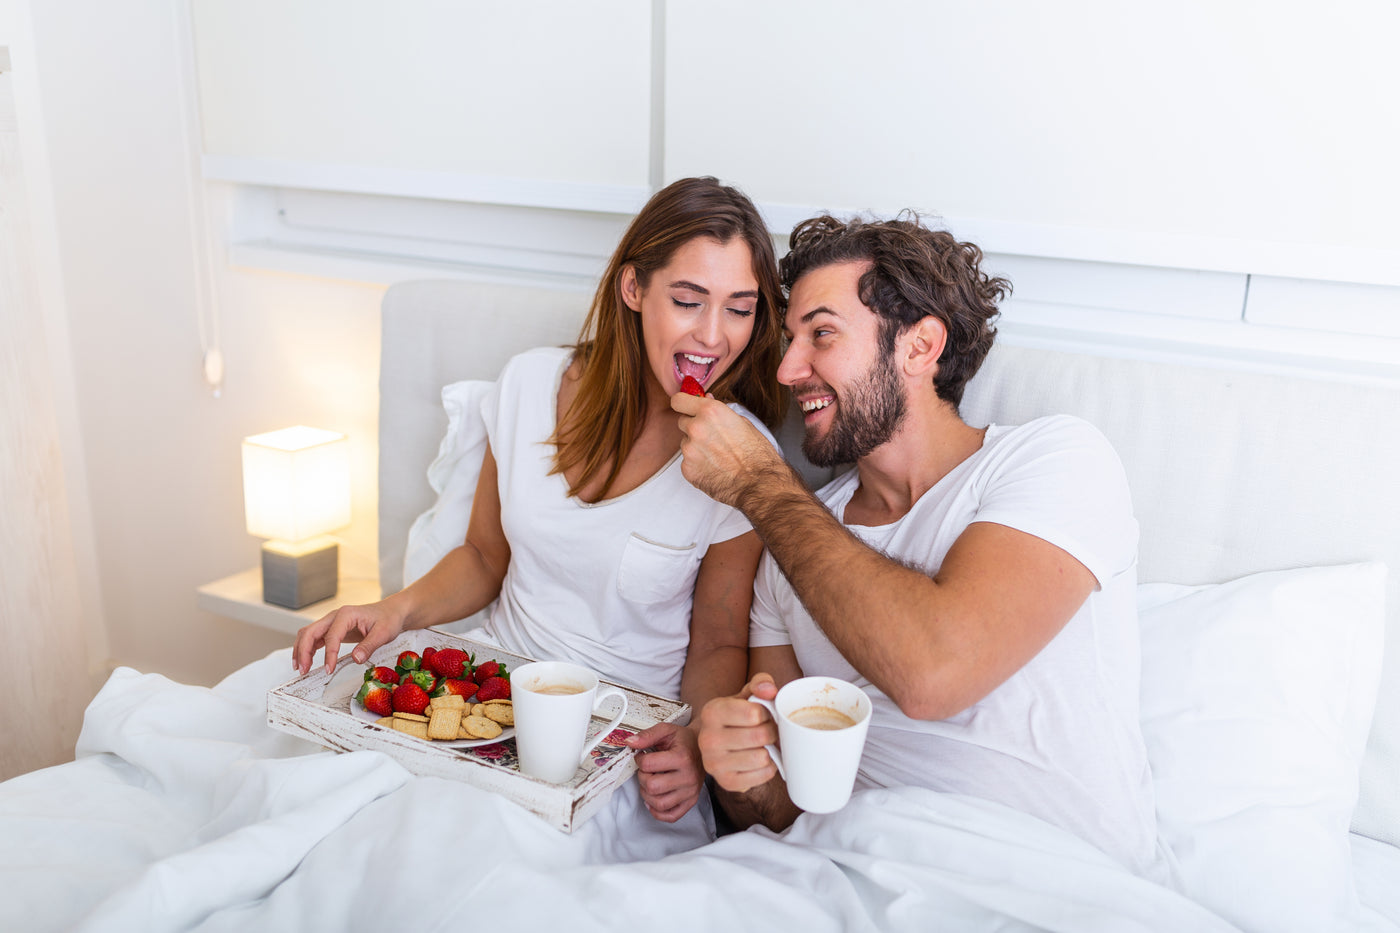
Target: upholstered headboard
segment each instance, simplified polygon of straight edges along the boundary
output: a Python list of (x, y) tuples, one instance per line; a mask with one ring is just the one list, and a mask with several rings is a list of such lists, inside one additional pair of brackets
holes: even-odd
[[(968, 423), (1017, 423), (1052, 412), (1074, 413), (1096, 424), (1114, 442), (1127, 470), (1142, 531), (1140, 577), (1143, 582), (1216, 583), (1261, 571), (1379, 560), (1388, 567), (1387, 657), (1354, 826), (1357, 831), (1400, 844), (1400, 487), (1393, 477), (1400, 462), (1400, 391), (1219, 368), (1205, 368), (1023, 348), (999, 343), (966, 394), (962, 411)], [(446, 425), (439, 389), (454, 380), (493, 377), (510, 354), (532, 346), (573, 342), (590, 296), (577, 292), (441, 281), (396, 284), (384, 297), (382, 321), (379, 530), (381, 579), (387, 593), (399, 587), (408, 526), (434, 501), (425, 476)], [(779, 437), (790, 452), (801, 427), (791, 419)]]

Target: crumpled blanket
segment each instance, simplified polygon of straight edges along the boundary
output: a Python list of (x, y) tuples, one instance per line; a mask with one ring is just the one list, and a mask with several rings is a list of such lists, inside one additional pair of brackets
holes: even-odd
[(73, 762), (0, 783), (0, 929), (105, 931), (368, 930), (460, 931), (473, 917), (530, 929), (605, 930), (658, 926), (668, 933), (721, 930), (886, 931), (1222, 931), (1236, 929), (1174, 891), (1134, 876), (1085, 842), (1034, 818), (986, 801), (912, 788), (860, 792), (838, 814), (803, 816), (783, 835), (755, 829), (692, 848), (700, 839), (645, 817), (630, 781), (595, 819), (567, 836), (508, 801), (459, 782), (414, 776), (379, 752), (332, 753), (266, 725), (265, 692), (291, 676), (286, 650), (243, 668), (214, 688), (194, 687), (124, 668), (115, 672), (88, 710)]

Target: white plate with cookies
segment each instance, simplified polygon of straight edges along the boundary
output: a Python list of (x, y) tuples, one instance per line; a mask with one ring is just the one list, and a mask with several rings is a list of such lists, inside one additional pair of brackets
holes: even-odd
[[(482, 714), (485, 710), (475, 716), (471, 714), (472, 708), (491, 704), (467, 704), (462, 719), (465, 726), (459, 726), (459, 730), (463, 728), (478, 733), (488, 733), (487, 737), (448, 739), (431, 739), (434, 745), (452, 748), (470, 748), (498, 743), (512, 738), (515, 734), (514, 726), (497, 722), (493, 719)], [(356, 719), (372, 723), (379, 723), (383, 717), (364, 708), (361, 704), (351, 697), (349, 701), (350, 712)], [(431, 722), (429, 715), (417, 718), (426, 723)], [(490, 735), (492, 725), (500, 730), (498, 734)], [(411, 716), (399, 712), (396, 716)]]

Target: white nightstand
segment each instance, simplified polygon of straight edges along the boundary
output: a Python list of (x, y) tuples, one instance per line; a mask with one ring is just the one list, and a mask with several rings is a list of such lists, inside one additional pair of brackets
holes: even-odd
[(293, 610), (266, 603), (262, 600), (262, 580), (260, 568), (253, 568), (196, 588), (200, 608), (244, 622), (294, 635), (300, 628), (342, 605), (376, 602), (381, 597), (378, 579), (340, 578), (335, 596), (299, 610)]

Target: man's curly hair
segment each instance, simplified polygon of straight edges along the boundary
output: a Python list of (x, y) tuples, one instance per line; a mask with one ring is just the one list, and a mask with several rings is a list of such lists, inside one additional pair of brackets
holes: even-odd
[(827, 214), (800, 222), (790, 235), (790, 252), (779, 261), (780, 279), (787, 292), (803, 274), (834, 263), (869, 262), (871, 267), (858, 279), (858, 298), (881, 318), (880, 341), (882, 353), (893, 353), (897, 336), (926, 316), (934, 316), (944, 324), (949, 335), (933, 382), (939, 397), (958, 407), (966, 384), (979, 369), (994, 341), (998, 302), (1011, 293), (1011, 283), (1005, 278), (989, 276), (979, 269), (984, 255), (977, 245), (957, 241), (949, 232), (926, 228), (918, 215), (908, 210), (889, 222), (855, 218), (843, 222)]

